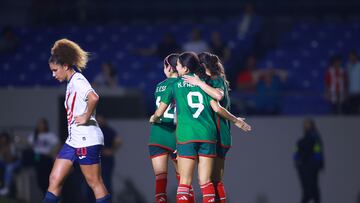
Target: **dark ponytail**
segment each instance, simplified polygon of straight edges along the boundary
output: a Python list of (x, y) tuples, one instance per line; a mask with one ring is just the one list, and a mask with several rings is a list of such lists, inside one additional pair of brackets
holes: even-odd
[(170, 66), (170, 67), (173, 72), (177, 72), (176, 68), (178, 57), (179, 59), (179, 54), (173, 53), (171, 54), (166, 57), (165, 57), (164, 61), (164, 65), (166, 66)]
[(189, 70), (190, 73), (196, 74), (200, 78), (206, 81), (210, 78), (209, 77), (206, 73), (206, 70), (204, 65), (200, 63), (200, 61), (197, 55), (193, 52), (183, 52), (179, 57), (179, 61), (182, 66), (186, 66)]
[(200, 62), (205, 65), (205, 68), (208, 69), (212, 77), (213, 76), (218, 76), (222, 77), (225, 81), (226, 84), (229, 88), (229, 82), (226, 77), (224, 68), (221, 61), (217, 55), (209, 53), (210, 52), (203, 52), (198, 55)]

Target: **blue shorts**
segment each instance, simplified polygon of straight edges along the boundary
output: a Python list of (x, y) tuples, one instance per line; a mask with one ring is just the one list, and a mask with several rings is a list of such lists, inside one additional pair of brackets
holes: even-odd
[(70, 161), (79, 163), (81, 165), (89, 165), (98, 164), (100, 163), (101, 155), (101, 150), (103, 146), (101, 145), (97, 145), (80, 148), (76, 148), (72, 147), (65, 143), (62, 148), (57, 157), (59, 159), (65, 159), (70, 160)]
[(160, 156), (165, 154), (169, 154), (171, 158), (175, 160), (177, 158), (177, 154), (172, 151), (172, 150), (164, 148), (160, 146), (149, 145), (149, 150), (150, 158), (156, 158), (154, 157)]

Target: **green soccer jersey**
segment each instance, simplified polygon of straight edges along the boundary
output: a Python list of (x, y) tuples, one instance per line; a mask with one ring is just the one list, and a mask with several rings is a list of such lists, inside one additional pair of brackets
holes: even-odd
[[(232, 143), (232, 139), (230, 130), (231, 128), (230, 121), (219, 116), (220, 115), (215, 115), (216, 125), (219, 133), (220, 139), (220, 144), (225, 147), (231, 147)], [(230, 111), (230, 99), (228, 91), (229, 91), (229, 88), (225, 81), (223, 77), (219, 76), (216, 77), (209, 81), (209, 85), (210, 85), (215, 88), (220, 89), (224, 92), (224, 96), (222, 100), (220, 102), (221, 106), (222, 106), (229, 111)]]
[(216, 127), (214, 124), (214, 113), (209, 102), (213, 99), (208, 95), (200, 88), (196, 86), (191, 85), (187, 83), (180, 77), (173, 85), (174, 97), (176, 102), (177, 120), (176, 138), (178, 143), (199, 142), (216, 142)]
[(174, 123), (174, 113), (175, 107), (173, 101), (172, 94), (172, 90), (173, 84), (178, 78), (169, 78), (159, 83), (156, 87), (155, 96), (156, 105), (158, 108), (161, 102), (169, 105), (162, 117), (160, 123), (155, 123), (151, 125), (151, 128), (149, 145), (158, 146), (172, 150), (176, 150), (176, 141), (175, 134), (176, 126)]

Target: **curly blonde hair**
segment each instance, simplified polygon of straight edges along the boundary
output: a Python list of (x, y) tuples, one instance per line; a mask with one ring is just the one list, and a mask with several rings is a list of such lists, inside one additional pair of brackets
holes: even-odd
[(84, 70), (89, 59), (89, 53), (85, 51), (76, 43), (70, 40), (66, 39), (61, 39), (56, 41), (51, 49), (51, 56), (49, 60), (49, 63), (54, 63), (58, 64), (71, 66), (75, 66), (80, 72)]

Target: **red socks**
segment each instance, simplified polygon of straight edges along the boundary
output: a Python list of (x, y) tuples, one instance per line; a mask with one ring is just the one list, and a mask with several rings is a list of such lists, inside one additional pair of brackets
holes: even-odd
[(215, 185), (216, 192), (218, 196), (216, 198), (216, 203), (226, 203), (226, 194), (224, 184), (221, 182), (216, 182)]
[(190, 203), (189, 198), (190, 200), (190, 190), (191, 186), (183, 184), (179, 184), (177, 191), (177, 201), (175, 202), (180, 203)]
[(156, 203), (167, 203), (167, 196), (166, 192), (167, 182), (167, 173), (156, 174), (156, 193), (155, 195)]
[[(191, 203), (195, 203), (195, 198), (194, 191), (192, 187), (193, 186), (190, 186), (189, 197), (189, 201), (187, 202)], [(176, 177), (178, 181), (179, 184), (180, 181), (180, 177), (179, 173), (176, 173)]]
[(214, 186), (212, 182), (210, 182), (200, 186), (201, 188), (202, 193), (203, 197), (203, 203), (211, 203), (215, 202), (215, 190)]
[(192, 187), (193, 186), (189, 186), (191, 187), (189, 193), (189, 203), (195, 203), (195, 198), (194, 191)]

